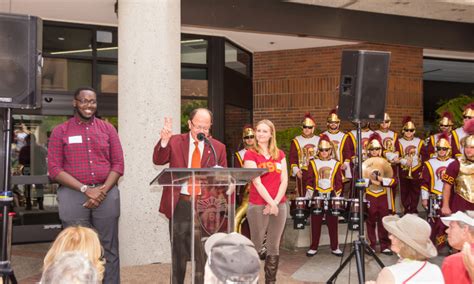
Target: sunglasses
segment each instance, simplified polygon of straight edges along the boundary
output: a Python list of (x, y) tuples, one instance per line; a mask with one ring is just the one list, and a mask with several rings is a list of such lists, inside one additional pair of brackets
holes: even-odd
[(447, 127), (445, 128), (452, 126), (450, 125), (446, 125), (440, 124), (439, 127)]
[(313, 126), (303, 126), (303, 129), (313, 129)]
[(444, 147), (436, 147), (437, 151), (448, 151), (449, 149), (450, 148)]
[(384, 120), (383, 123), (390, 123), (392, 121), (388, 120)]
[(368, 150), (373, 151), (381, 150), (381, 148), (379, 147), (375, 147), (377, 148), (372, 148)]
[(245, 140), (249, 139), (253, 139), (256, 137), (253, 135), (249, 135), (251, 136), (245, 136), (244, 138)]
[(403, 131), (408, 132), (413, 132), (416, 130), (414, 129), (406, 129)]
[(319, 149), (320, 152), (328, 152), (332, 149), (330, 148), (325, 148), (323, 149)]
[(463, 119), (470, 119), (474, 117), (471, 116), (463, 116)]

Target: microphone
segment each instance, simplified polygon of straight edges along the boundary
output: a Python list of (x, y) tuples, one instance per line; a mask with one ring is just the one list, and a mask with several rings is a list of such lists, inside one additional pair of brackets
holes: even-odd
[(209, 146), (211, 149), (212, 150), (215, 161), (215, 166), (213, 167), (221, 167), (218, 164), (217, 155), (215, 150), (212, 144), (209, 139), (207, 139), (206, 135), (203, 133), (198, 133), (197, 135), (197, 139), (200, 141), (204, 141), (205, 144), (209, 145)]

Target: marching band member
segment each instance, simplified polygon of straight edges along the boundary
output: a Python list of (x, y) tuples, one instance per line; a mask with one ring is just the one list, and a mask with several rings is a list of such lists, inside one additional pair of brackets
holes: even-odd
[[(318, 159), (311, 160), (309, 165), (306, 179), (307, 189), (306, 196), (310, 198), (318, 196), (328, 198), (339, 196), (342, 191), (342, 174), (340, 170), (340, 163), (334, 157), (334, 148), (328, 136), (323, 134), (320, 138), (318, 146)], [(329, 232), (331, 249), (333, 254), (337, 256), (342, 256), (343, 252), (339, 249), (338, 240), (338, 217), (333, 215), (326, 211), (320, 215), (311, 214), (311, 226), (312, 232), (311, 239), (312, 239), (310, 247), (306, 254), (309, 258), (317, 254), (321, 232), (321, 228), (323, 221), (323, 214), (325, 217)]]
[(244, 126), (242, 134), (242, 142), (243, 148), (235, 153), (234, 160), (234, 167), (237, 168), (242, 168), (243, 166), (243, 161), (245, 154), (247, 150), (252, 148), (255, 144), (255, 132), (251, 125), (246, 125)]
[[(451, 158), (451, 147), (447, 133), (445, 132), (440, 134), (436, 137), (435, 156), (424, 163), (422, 175), (421, 196), (422, 194), (422, 204), (424, 208), (428, 208), (429, 204), (429, 199), (431, 198), (433, 202), (441, 201), (438, 204), (440, 210), (442, 205), (443, 185), (442, 176), (446, 171), (449, 164), (455, 160)], [(439, 218), (440, 216), (432, 217), (427, 219), (432, 229), (430, 238), (437, 248), (440, 249), (446, 244), (446, 236), (445, 232), (446, 228)], [(436, 214), (436, 212), (430, 212), (430, 216)], [(434, 210), (436, 208), (429, 208), (430, 210)]]
[(468, 135), (468, 133), (465, 128), (467, 122), (472, 119), (474, 118), (474, 103), (469, 103), (471, 104), (466, 105), (463, 114), (463, 126), (456, 129), (452, 131), (453, 139), (455, 143), (453, 145), (453, 154), (458, 157), (462, 156), (464, 152), (463, 149), (463, 139), (465, 139)]
[[(382, 140), (382, 143), (384, 150), (383, 156), (391, 163), (394, 170), (396, 169), (396, 164), (395, 166), (394, 161), (399, 155), (395, 148), (396, 142), (398, 139), (398, 134), (391, 130), (390, 129), (391, 123), (391, 119), (388, 113), (384, 113), (384, 119), (379, 125), (379, 129), (374, 132), (379, 134)], [(394, 173), (395, 175), (395, 170)]]
[(451, 113), (449, 112), (444, 112), (441, 116), (440, 120), (439, 121), (439, 131), (441, 131), (437, 134), (431, 135), (427, 140), (427, 154), (431, 159), (436, 153), (436, 145), (438, 141), (438, 138), (440, 134), (445, 133), (447, 134), (449, 144), (453, 146), (453, 138), (452, 131), (453, 121), (453, 117)]
[(309, 114), (311, 113), (306, 113), (301, 125), (302, 129), (302, 134), (294, 138), (291, 142), (289, 156), (290, 167), (292, 174), (292, 176), (296, 177), (298, 193), (298, 196), (303, 197), (305, 196), (305, 191), (306, 191), (304, 183), (308, 165), (310, 160), (314, 158), (316, 145), (318, 145), (319, 140), (319, 136), (314, 135), (314, 132), (316, 125), (314, 118)]
[(408, 116), (403, 119), (402, 137), (396, 143), (396, 148), (399, 152), (401, 156), (399, 169), (401, 201), (404, 208), (404, 213), (418, 213), (417, 208), (420, 196), (420, 191), (421, 179), (420, 177), (422, 169), (422, 157), (424, 157), (425, 150), (423, 141), (419, 138), (415, 136), (415, 125), (410, 116)]
[[(443, 199), (442, 214), (449, 215), (458, 211), (474, 210), (474, 119), (465, 122), (465, 129), (468, 134), (462, 141), (463, 156), (460, 157), (452, 162), (448, 167), (445, 174), (441, 177), (444, 183), (443, 190)], [(451, 189), (454, 185), (454, 190)]]
[(393, 171), (389, 162), (382, 156), (383, 148), (382, 139), (378, 133), (374, 133), (370, 136), (367, 147), (369, 160), (363, 163), (363, 173), (366, 184), (366, 198), (370, 205), (368, 208), (368, 215), (366, 220), (368, 240), (369, 239), (370, 247), (375, 251), (377, 242), (376, 229), (380, 245), (380, 251), (384, 254), (391, 255), (389, 234), (384, 227), (382, 221), (383, 217), (394, 213), (394, 203), (393, 192), (396, 187), (396, 180), (393, 176)]

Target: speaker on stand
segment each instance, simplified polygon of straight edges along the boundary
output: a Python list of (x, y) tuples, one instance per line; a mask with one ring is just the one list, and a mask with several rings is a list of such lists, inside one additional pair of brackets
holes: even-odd
[(0, 266), (0, 273), (3, 279), (3, 283), (9, 283), (9, 279), (13, 283), (17, 283), (8, 254), (9, 248), (8, 240), (11, 236), (11, 226), (9, 226), (9, 208), (13, 199), (11, 189), (10, 175), (11, 141), (12, 134), (11, 111), (14, 107), (25, 109), (41, 107), (41, 69), (43, 64), (42, 57), (42, 20), (35, 16), (7, 14), (0, 13), (0, 107), (4, 113), (3, 127), (4, 131), (4, 148), (2, 152), (4, 158), (3, 189), (0, 193), (0, 205), (2, 209), (2, 220), (3, 224)]

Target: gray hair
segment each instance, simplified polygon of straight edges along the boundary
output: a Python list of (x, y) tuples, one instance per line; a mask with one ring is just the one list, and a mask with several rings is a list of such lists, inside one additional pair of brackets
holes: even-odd
[(98, 272), (86, 255), (80, 252), (75, 252), (71, 251), (62, 253), (54, 263), (44, 271), (40, 283), (43, 284), (67, 284), (71, 283), (84, 284), (98, 283)]

